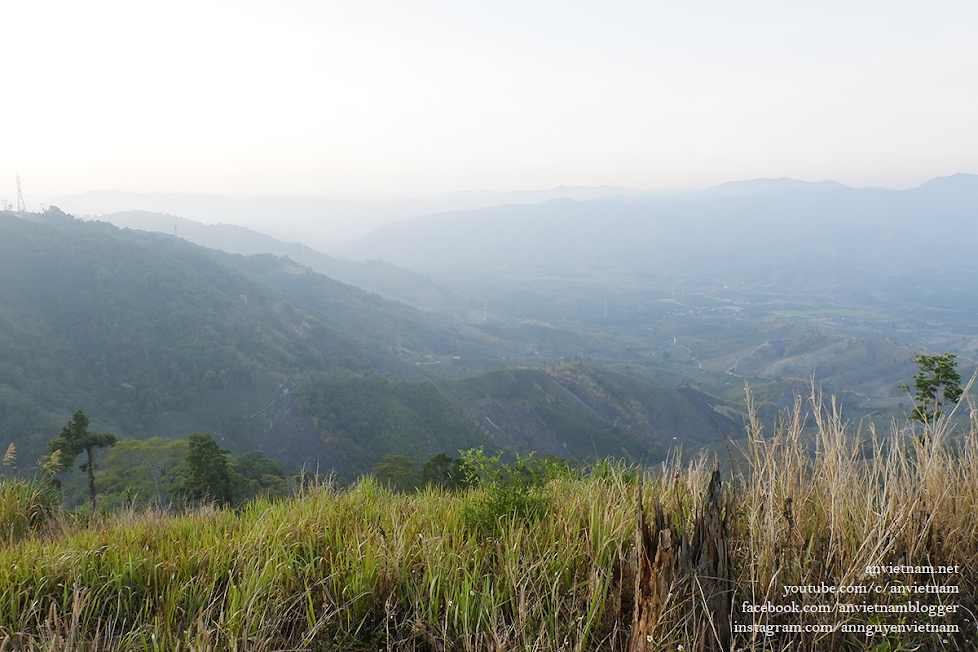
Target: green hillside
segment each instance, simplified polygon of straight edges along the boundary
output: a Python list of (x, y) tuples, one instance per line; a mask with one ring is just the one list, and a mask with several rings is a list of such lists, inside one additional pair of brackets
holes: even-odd
[(289, 260), (266, 254), (258, 254), (247, 257), (209, 250), (208, 254), (224, 264), (271, 288), (324, 321), (355, 335), (359, 342), (376, 351), (378, 346), (387, 354), (411, 361), (412, 354), (455, 355), (489, 357), (494, 350), (487, 338), (465, 337), (423, 312), (313, 271)]
[(512, 368), (497, 370), (442, 384), (447, 394), (461, 406), (478, 426), (502, 448), (511, 448), (522, 452), (537, 451), (570, 458), (620, 457), (647, 463), (659, 460), (669, 448), (678, 445), (696, 448), (716, 440), (718, 432), (726, 435), (740, 429), (743, 422), (732, 420), (723, 402), (690, 389), (680, 390), (659, 387), (639, 378), (578, 362), (568, 362), (542, 369)]
[(299, 392), (298, 406), (314, 419), (322, 440), (337, 454), (339, 468), (346, 477), (352, 478), (367, 472), (387, 454), (402, 455), (422, 463), (441, 452), (456, 457), (459, 451), (482, 446), (493, 447), (493, 441), (476, 428), (457, 405), (453, 403), (430, 381), (397, 381), (378, 374), (355, 375), (348, 372), (315, 379)]
[[(96, 431), (111, 431), (121, 439), (185, 439), (191, 432), (207, 432), (236, 454), (258, 448), (290, 469), (337, 470), (349, 479), (370, 471), (386, 454), (404, 455), (420, 463), (441, 452), (453, 456), (468, 448), (546, 453), (573, 458), (612, 456), (647, 462), (661, 459), (667, 448), (678, 443), (697, 447), (736, 426), (705, 395), (662, 388), (629, 375), (575, 362), (534, 369), (543, 359), (578, 354), (591, 343), (587, 337), (537, 324), (508, 325), (490, 320), (478, 324), (450, 321), (324, 276), (289, 259), (266, 254), (246, 256), (205, 249), (169, 235), (123, 229), (104, 223), (79, 221), (55, 209), (27, 218), (0, 213), (0, 445), (15, 444), (21, 471), (27, 471), (75, 409), (84, 409)], [(517, 360), (524, 366), (498, 369)]]
[(126, 211), (102, 215), (101, 219), (121, 227), (153, 232), (178, 233), (179, 237), (204, 247), (247, 256), (263, 253), (281, 257), (288, 257), (318, 273), (380, 294), (385, 297), (417, 306), (440, 309), (467, 305), (470, 298), (456, 289), (437, 284), (422, 275), (381, 260), (355, 261), (333, 257), (297, 242), (284, 242), (245, 227), (228, 224), (205, 224), (173, 215), (143, 211)]
[(739, 436), (744, 421), (722, 401), (689, 388), (670, 389), (657, 386), (644, 379), (579, 362), (568, 362), (545, 368), (506, 367), (462, 378), (434, 380), (396, 380), (380, 374), (343, 371), (306, 377), (283, 393), (269, 417), (273, 425), (262, 442), (262, 449), (292, 469), (299, 467), (333, 469), (349, 480), (369, 471), (387, 454), (403, 455), (420, 464), (440, 453), (456, 457), (460, 451), (476, 447), (527, 454), (532, 452), (573, 459), (619, 458), (646, 463), (659, 462), (670, 448), (680, 445), (694, 450), (715, 442), (718, 436)]
[[(414, 367), (396, 359), (393, 333), (386, 348), (377, 341), (384, 335), (367, 331), (362, 324), (392, 322), (391, 312), (417, 312), (402, 306), (383, 307), (364, 292), (350, 289), (366, 298), (352, 306), (356, 296), (337, 299), (330, 310), (306, 311), (272, 288), (217, 262), (199, 248), (171, 238), (146, 236), (107, 225), (80, 222), (54, 209), (31, 220), (0, 213), (0, 398), (0, 432), (20, 450), (21, 460), (33, 460), (42, 453), (44, 444), (72, 412), (82, 406), (94, 418), (96, 427), (127, 437), (159, 435), (183, 438), (193, 429), (208, 429), (243, 447), (253, 445), (265, 428), (263, 421), (246, 419), (266, 404), (283, 378), (316, 370), (383, 368), (415, 374)], [(406, 325), (405, 336), (415, 337)]]

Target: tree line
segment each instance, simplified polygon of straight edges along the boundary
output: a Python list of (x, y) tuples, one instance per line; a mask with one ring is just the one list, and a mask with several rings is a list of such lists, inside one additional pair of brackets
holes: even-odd
[(93, 510), (98, 508), (99, 489), (96, 483), (96, 454), (99, 449), (110, 449), (105, 471), (99, 479), (116, 499), (129, 504), (136, 502), (181, 503), (212, 502), (223, 505), (239, 504), (260, 495), (277, 497), (286, 495), (286, 475), (281, 465), (258, 451), (250, 451), (234, 459), (228, 449), (221, 448), (210, 434), (192, 433), (186, 441), (153, 438), (146, 440), (119, 440), (113, 433), (98, 433), (89, 429), (90, 420), (83, 410), (77, 410), (58, 435), (47, 443), (49, 454), (39, 460), (39, 467), (55, 486), (63, 488), (60, 477), (72, 470), (80, 455), (83, 460), (78, 466), (87, 479), (88, 497)]
[[(211, 502), (223, 505), (237, 505), (258, 496), (281, 497), (288, 494), (287, 476), (281, 465), (258, 451), (251, 451), (235, 458), (208, 433), (192, 433), (186, 441), (155, 438), (147, 440), (120, 440), (112, 433), (90, 431), (90, 418), (81, 410), (77, 410), (55, 438), (47, 442), (48, 453), (37, 464), (55, 486), (63, 486), (58, 477), (70, 472), (81, 455), (84, 460), (77, 466), (87, 479), (87, 492), (93, 511), (98, 508), (99, 491), (96, 481), (97, 451), (108, 447), (111, 473), (103, 474), (101, 480), (109, 489), (109, 493), (131, 504), (138, 500), (175, 501), (185, 504)], [(372, 467), (372, 473), (377, 479), (399, 491), (411, 491), (427, 486), (439, 486), (446, 489), (462, 489), (473, 482), (473, 461), (437, 453), (418, 469), (418, 463), (407, 456), (388, 454)], [(924, 438), (930, 425), (944, 416), (943, 407), (958, 403), (964, 392), (954, 353), (938, 355), (914, 355), (914, 361), (918, 368), (912, 392), (914, 407), (908, 417), (924, 425)], [(5, 474), (16, 466), (16, 449), (11, 443), (0, 463)], [(902, 388), (910, 394), (912, 389), (905, 384)]]
[[(77, 410), (55, 438), (47, 442), (49, 453), (38, 461), (38, 465), (51, 484), (65, 492), (67, 486), (62, 480), (77, 464), (86, 482), (87, 497), (93, 511), (99, 509), (100, 497), (110, 496), (111, 506), (132, 505), (136, 503), (160, 505), (214, 503), (220, 505), (240, 505), (258, 496), (277, 498), (289, 495), (291, 483), (310, 482), (309, 474), (297, 473), (287, 476), (282, 466), (259, 451), (249, 451), (235, 458), (208, 433), (193, 433), (185, 440), (154, 438), (146, 440), (120, 440), (113, 433), (91, 431), (89, 417), (81, 410)], [(386, 455), (371, 471), (380, 481), (400, 491), (408, 491), (432, 484), (454, 490), (468, 485), (461, 460), (439, 452), (418, 470), (418, 464), (406, 456)], [(16, 464), (15, 446), (11, 443), (1, 463), (5, 472), (13, 471)], [(108, 449), (101, 464), (96, 460), (99, 449)]]

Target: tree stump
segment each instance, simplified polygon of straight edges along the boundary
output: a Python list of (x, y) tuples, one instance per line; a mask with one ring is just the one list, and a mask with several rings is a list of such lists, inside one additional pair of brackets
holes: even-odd
[(713, 473), (698, 514), (691, 556), (695, 569), (696, 594), (694, 602), (700, 612), (696, 620), (700, 627), (696, 650), (730, 651), (732, 626), (732, 571), (729, 554), (728, 515), (723, 503), (721, 473), (717, 468)]
[(638, 494), (636, 541), (636, 560), (635, 597), (632, 630), (629, 652), (645, 652), (653, 648), (662, 635), (663, 626), (667, 625), (665, 616), (672, 600), (674, 584), (681, 567), (681, 545), (674, 529), (666, 526), (663, 510), (657, 499), (654, 504), (654, 520), (651, 530), (646, 520), (640, 484)]
[(667, 526), (661, 503), (656, 499), (653, 505), (653, 520), (649, 524), (644, 508), (641, 485), (638, 492), (636, 539), (635, 597), (629, 652), (649, 652), (660, 647), (660, 643), (684, 630), (692, 649), (698, 652), (729, 652), (732, 639), (732, 570), (729, 556), (728, 519), (726, 506), (723, 501), (721, 476), (718, 468), (713, 473), (696, 516), (692, 546), (687, 546), (682, 534), (674, 525)]

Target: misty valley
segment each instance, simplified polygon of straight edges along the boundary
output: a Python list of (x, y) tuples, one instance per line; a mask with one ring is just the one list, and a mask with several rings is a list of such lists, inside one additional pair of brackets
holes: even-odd
[[(953, 586), (973, 584), (977, 539), (967, 535), (976, 471), (978, 431), (968, 392), (978, 353), (978, 176), (954, 175), (906, 191), (856, 190), (839, 185), (747, 181), (689, 196), (562, 197), (441, 212), (389, 222), (326, 253), (303, 242), (323, 241), (323, 234), (287, 242), (255, 229), (136, 209), (81, 219), (52, 206), (41, 213), (0, 211), (0, 522), (5, 527), (0, 567), (0, 649), (45, 649), (53, 641), (90, 641), (93, 649), (539, 649), (626, 650), (668, 640), (671, 650), (700, 635), (704, 649), (726, 649), (759, 627), (793, 629), (734, 612), (730, 586), (754, 609), (753, 587), (780, 582), (832, 586), (855, 565), (890, 564), (924, 554), (960, 570)], [(952, 630), (963, 637), (975, 629), (942, 606)], [(649, 578), (669, 576), (672, 592), (660, 596)], [(811, 649), (830, 649), (821, 635), (804, 636)], [(855, 650), (862, 640), (849, 629), (842, 640)], [(58, 609), (82, 614), (65, 624)], [(974, 598), (954, 595), (966, 613)]]
[[(388, 223), (331, 255), (240, 227), (202, 224), (171, 215), (130, 211), (86, 222), (60, 212), (2, 215), (3, 343), (0, 432), (19, 454), (21, 472), (28, 474), (68, 415), (83, 408), (98, 427), (125, 439), (183, 440), (192, 432), (208, 432), (235, 455), (258, 450), (292, 473), (302, 468), (352, 481), (391, 455), (409, 458), (417, 471), (430, 458), (474, 448), (525, 455), (532, 452), (580, 461), (611, 456), (647, 465), (659, 462), (678, 446), (689, 452), (743, 437), (745, 384), (749, 384), (763, 420), (770, 424), (814, 383), (825, 396), (835, 396), (848, 419), (884, 425), (907, 414), (912, 401), (905, 390), (917, 351), (954, 352), (964, 375), (970, 378), (978, 348), (978, 266), (973, 255), (978, 177), (957, 174), (908, 191), (853, 190), (843, 187), (750, 187), (751, 182), (695, 198), (610, 197), (494, 206)], [(111, 475), (112, 458), (98, 472)]]
[(0, 652), (973, 652), (978, 649), (978, 78), (978, 2), (442, 2), (268, 0), (52, 1), (2, 4), (3, 137), (0, 141)]

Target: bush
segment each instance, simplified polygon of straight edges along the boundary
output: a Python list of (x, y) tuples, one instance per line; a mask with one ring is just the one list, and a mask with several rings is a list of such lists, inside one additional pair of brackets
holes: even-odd
[(485, 537), (495, 536), (505, 528), (508, 521), (516, 519), (530, 524), (549, 513), (550, 505), (543, 489), (549, 479), (570, 475), (571, 471), (567, 462), (563, 460), (533, 457), (533, 453), (524, 458), (517, 455), (516, 463), (506, 464), (501, 462), (501, 453), (488, 458), (481, 448), (462, 452), (463, 465), (468, 485), (482, 487), (483, 493), (472, 504), (464, 508), (465, 525), (471, 530)]

